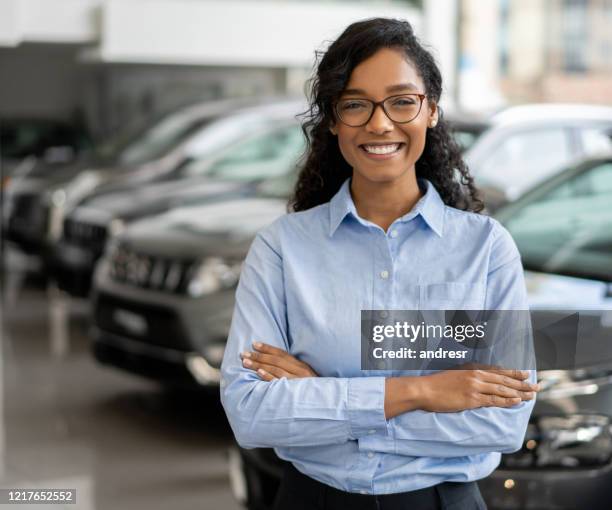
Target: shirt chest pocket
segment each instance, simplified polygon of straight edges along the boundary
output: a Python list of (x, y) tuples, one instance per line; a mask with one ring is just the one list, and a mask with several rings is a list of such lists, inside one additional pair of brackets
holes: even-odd
[(485, 284), (481, 283), (446, 282), (421, 285), (419, 293), (420, 303), (419, 309), (424, 310), (433, 310), (444, 309), (451, 310), (474, 309), (484, 309), (486, 290)]

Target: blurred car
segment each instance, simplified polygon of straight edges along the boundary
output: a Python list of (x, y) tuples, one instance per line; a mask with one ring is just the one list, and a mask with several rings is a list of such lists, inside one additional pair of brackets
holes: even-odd
[(449, 124), (454, 138), (464, 153), (470, 149), (491, 126), (489, 122), (484, 118), (471, 114), (456, 112), (445, 113), (445, 117)]
[(280, 118), (284, 118), (286, 107), (285, 102), (268, 98), (259, 100), (249, 99), (236, 99), (202, 103), (190, 106), (161, 117), (135, 134), (98, 146), (91, 158), (86, 158), (73, 164), (54, 165), (53, 170), (42, 164), (36, 166), (20, 179), (12, 182), (8, 188), (4, 213), (6, 237), (24, 251), (35, 254), (44, 255), (50, 246), (59, 239), (65, 214), (96, 188), (140, 184), (160, 179), (178, 170), (183, 162), (191, 158), (201, 158), (211, 154), (234, 142), (236, 138), (248, 133), (273, 117), (270, 112), (265, 118), (261, 114), (261, 108), (278, 111)]
[[(538, 397), (521, 450), (502, 456), (500, 467), (478, 483), (490, 510), (514, 510), (537, 509), (573, 510), (577, 509), (606, 510), (612, 507), (612, 495), (609, 490), (612, 480), (612, 284), (612, 154), (573, 165), (540, 185), (516, 202), (500, 210), (496, 216), (510, 231), (522, 255), (531, 310), (533, 314), (554, 314), (556, 309), (566, 311), (582, 310), (585, 314), (579, 326), (588, 332), (582, 340), (591, 343), (592, 356), (567, 369), (539, 370), (538, 376), (543, 388)], [(230, 451), (230, 478), (235, 497), (250, 510), (268, 510), (272, 508), (282, 474), (284, 461), (278, 458), (272, 449), (243, 449), (237, 446)]]
[(489, 118), (490, 128), (482, 134), (465, 154), (465, 158), (478, 187), (482, 190), (488, 212), (493, 212), (506, 203), (513, 201), (568, 165), (589, 157), (612, 150), (612, 107), (590, 105), (537, 104), (511, 107)]
[[(256, 232), (286, 212), (287, 199), (291, 192), (297, 175), (297, 161), (304, 148), (303, 136), (295, 136), (298, 125), (292, 124), (260, 135), (246, 143), (229, 157), (217, 163), (217, 170), (226, 177), (240, 178), (276, 174), (277, 176), (263, 180), (246, 196), (229, 198), (211, 203), (209, 198), (134, 223), (112, 240), (96, 268), (92, 293), (94, 322), (93, 335), (93, 348), (95, 356), (100, 362), (155, 379), (166, 385), (197, 387), (219, 385), (219, 371), (231, 318), (235, 290), (243, 260)], [(286, 131), (285, 143), (278, 143), (281, 130)]]
[[(90, 290), (91, 278), (95, 264), (102, 254), (108, 237), (116, 235), (132, 222), (145, 217), (155, 215), (189, 202), (201, 204), (228, 198), (252, 195), (257, 190), (256, 183), (264, 179), (287, 173), (295, 162), (296, 156), (303, 147), (303, 134), (295, 116), (300, 111), (301, 103), (295, 103), (292, 108), (287, 108), (284, 119), (275, 110), (269, 124), (263, 123), (238, 139), (235, 143), (216, 152), (214, 156), (186, 161), (170, 178), (139, 186), (130, 185), (120, 190), (106, 190), (90, 195), (65, 217), (61, 240), (52, 247), (51, 270), (60, 288), (76, 296), (86, 296)], [(268, 113), (262, 109), (262, 121)]]

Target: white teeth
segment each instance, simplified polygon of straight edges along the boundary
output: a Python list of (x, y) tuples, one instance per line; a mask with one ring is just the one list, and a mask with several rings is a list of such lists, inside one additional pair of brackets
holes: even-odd
[(398, 142), (397, 144), (385, 145), (365, 145), (363, 146), (366, 151), (370, 153), (377, 154), (388, 154), (394, 152), (398, 149), (400, 144)]

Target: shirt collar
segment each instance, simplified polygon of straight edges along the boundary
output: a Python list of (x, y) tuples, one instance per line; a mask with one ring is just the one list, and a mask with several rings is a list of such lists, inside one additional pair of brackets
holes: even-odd
[[(420, 200), (415, 205), (412, 210), (398, 220), (401, 221), (408, 221), (417, 216), (420, 215), (429, 227), (441, 238), (443, 234), (444, 218), (445, 206), (439, 194), (431, 182), (425, 179), (418, 179), (419, 186), (424, 193)], [(330, 201), (330, 228), (329, 232), (330, 238), (334, 234), (346, 216), (350, 213), (356, 218), (359, 218), (353, 201), (350, 192), (350, 177), (342, 185), (339, 190)]]

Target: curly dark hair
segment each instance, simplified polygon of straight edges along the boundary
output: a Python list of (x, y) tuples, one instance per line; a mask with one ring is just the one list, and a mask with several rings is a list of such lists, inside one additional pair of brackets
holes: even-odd
[[(396, 48), (404, 52), (406, 56), (415, 66), (423, 81), (428, 99), (438, 104), (442, 91), (442, 77), (433, 57), (417, 39), (410, 24), (406, 21), (386, 18), (374, 18), (350, 24), (325, 52), (317, 52), (318, 65), (314, 76), (309, 81), (309, 108), (303, 115), (302, 129), (307, 140), (306, 150), (303, 156), (303, 165), (289, 207), (294, 211), (302, 211), (327, 202), (335, 195), (344, 181), (352, 175), (352, 169), (341, 154), (336, 137), (328, 130), (335, 117), (333, 106), (344, 90), (354, 68), (382, 48)], [(423, 153), (416, 163), (416, 175), (429, 180), (436, 188), (445, 204), (459, 209), (480, 212), (484, 207), (468, 169), (462, 158), (460, 149), (453, 137), (440, 109), (437, 127), (428, 129)]]

